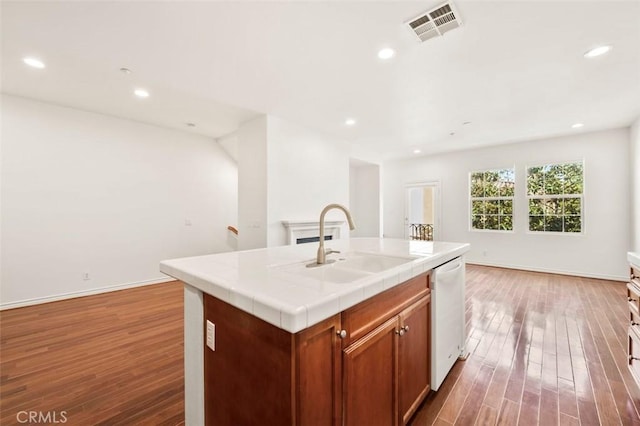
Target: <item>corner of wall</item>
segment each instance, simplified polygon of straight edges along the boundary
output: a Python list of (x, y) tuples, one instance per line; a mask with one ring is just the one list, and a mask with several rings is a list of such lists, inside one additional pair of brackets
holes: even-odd
[(638, 117), (630, 128), (630, 170), (631, 186), (632, 208), (631, 222), (632, 236), (632, 250), (636, 252), (640, 252), (640, 117)]

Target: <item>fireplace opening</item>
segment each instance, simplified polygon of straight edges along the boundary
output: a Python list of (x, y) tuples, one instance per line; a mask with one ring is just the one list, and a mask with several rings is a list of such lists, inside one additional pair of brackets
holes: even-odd
[[(316, 237), (309, 237), (297, 238), (296, 240), (296, 244), (300, 244), (312, 242), (319, 242), (319, 236), (314, 236)], [(326, 235), (324, 238), (325, 241), (331, 240), (333, 239), (333, 235)]]

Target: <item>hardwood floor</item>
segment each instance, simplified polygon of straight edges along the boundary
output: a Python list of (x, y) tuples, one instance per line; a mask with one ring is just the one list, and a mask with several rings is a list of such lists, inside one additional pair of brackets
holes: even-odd
[(598, 425), (639, 424), (640, 392), (628, 371), (626, 354), (628, 313), (625, 283), (467, 265), (466, 309), (469, 357), (466, 361), (457, 363), (437, 393), (431, 393), (412, 422), (412, 426), (435, 425)]
[(62, 419), (62, 411), (67, 425), (171, 425), (184, 424), (183, 311), (183, 288), (181, 283), (173, 282), (21, 308), (0, 312), (1, 355), (0, 368), (0, 425), (18, 424), (29, 416), (21, 411), (35, 411)]
[[(412, 421), (412, 426), (457, 424), (544, 425), (640, 424), (640, 393), (627, 368), (626, 348), (628, 311), (624, 283), (467, 265), (467, 322), (470, 356), (466, 361), (457, 363), (437, 393), (432, 392)], [(67, 425), (184, 425), (182, 285), (174, 282), (0, 312), (0, 425), (20, 424), (15, 416), (21, 411), (64, 412)]]

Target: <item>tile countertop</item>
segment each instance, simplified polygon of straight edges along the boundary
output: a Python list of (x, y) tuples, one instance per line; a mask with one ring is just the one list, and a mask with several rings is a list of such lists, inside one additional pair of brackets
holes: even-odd
[(628, 252), (627, 258), (629, 262), (635, 265), (636, 267), (640, 268), (640, 253), (636, 252)]
[[(160, 271), (291, 333), (300, 331), (402, 282), (440, 265), (467, 252), (470, 246), (465, 243), (411, 241), (399, 239), (352, 238), (325, 242), (325, 247), (339, 250), (343, 253), (356, 252), (411, 258), (411, 261), (379, 273), (373, 273), (346, 283), (338, 283), (305, 277), (287, 271), (287, 265), (315, 262), (318, 243), (313, 243), (233, 252), (161, 261)], [(329, 258), (340, 256), (333, 254)]]

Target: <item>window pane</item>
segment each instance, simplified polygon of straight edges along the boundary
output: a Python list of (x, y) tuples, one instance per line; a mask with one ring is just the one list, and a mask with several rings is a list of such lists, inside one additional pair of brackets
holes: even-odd
[(499, 230), (499, 220), (497, 215), (486, 215), (485, 218), (485, 229), (495, 230)]
[(474, 200), (472, 202), (472, 215), (476, 215), (483, 214), (484, 212), (484, 201)]
[(500, 225), (500, 229), (502, 230), (506, 230), (510, 231), (513, 230), (513, 223), (512, 216), (499, 216)]
[(567, 215), (581, 215), (581, 199), (579, 198), (565, 198), (564, 201), (564, 214)]
[(563, 165), (551, 165), (549, 169), (544, 176), (544, 182), (545, 194), (556, 195), (563, 194), (564, 190), (564, 169)]
[(499, 182), (498, 173), (494, 171), (488, 171), (490, 172), (485, 172), (484, 177), (484, 197), (495, 197), (499, 196)]
[(544, 231), (544, 216), (529, 216), (529, 230), (532, 231)]
[(544, 207), (543, 200), (539, 199), (530, 199), (529, 202), (529, 214), (533, 216), (538, 215), (543, 215), (544, 213)]
[(583, 190), (583, 165), (579, 163), (564, 164), (565, 183), (565, 187), (564, 194), (582, 194)]
[(545, 229), (546, 231), (555, 232), (562, 232), (563, 230), (563, 220), (562, 216), (546, 216), (545, 219)]
[(485, 203), (486, 214), (497, 214), (499, 213), (499, 209), (500, 201), (498, 200), (490, 200)]
[(514, 197), (515, 179), (515, 173), (514, 169), (504, 169), (499, 171), (500, 187), (499, 195), (502, 197)]
[(480, 215), (475, 215), (473, 216), (472, 217), (472, 228), (475, 229), (484, 229), (484, 216)]
[(529, 195), (544, 195), (543, 180), (544, 175), (542, 167), (532, 167), (528, 169), (527, 176), (527, 191)]
[(477, 173), (472, 173), (471, 178), (471, 197), (477, 198), (483, 196), (483, 172)]
[(513, 201), (511, 200), (500, 200), (500, 209), (499, 213), (502, 215), (512, 215), (513, 211)]
[(564, 228), (565, 232), (581, 232), (581, 217), (579, 216), (565, 216), (564, 219)]
[(548, 199), (544, 200), (544, 209), (545, 215), (562, 215), (562, 199)]

